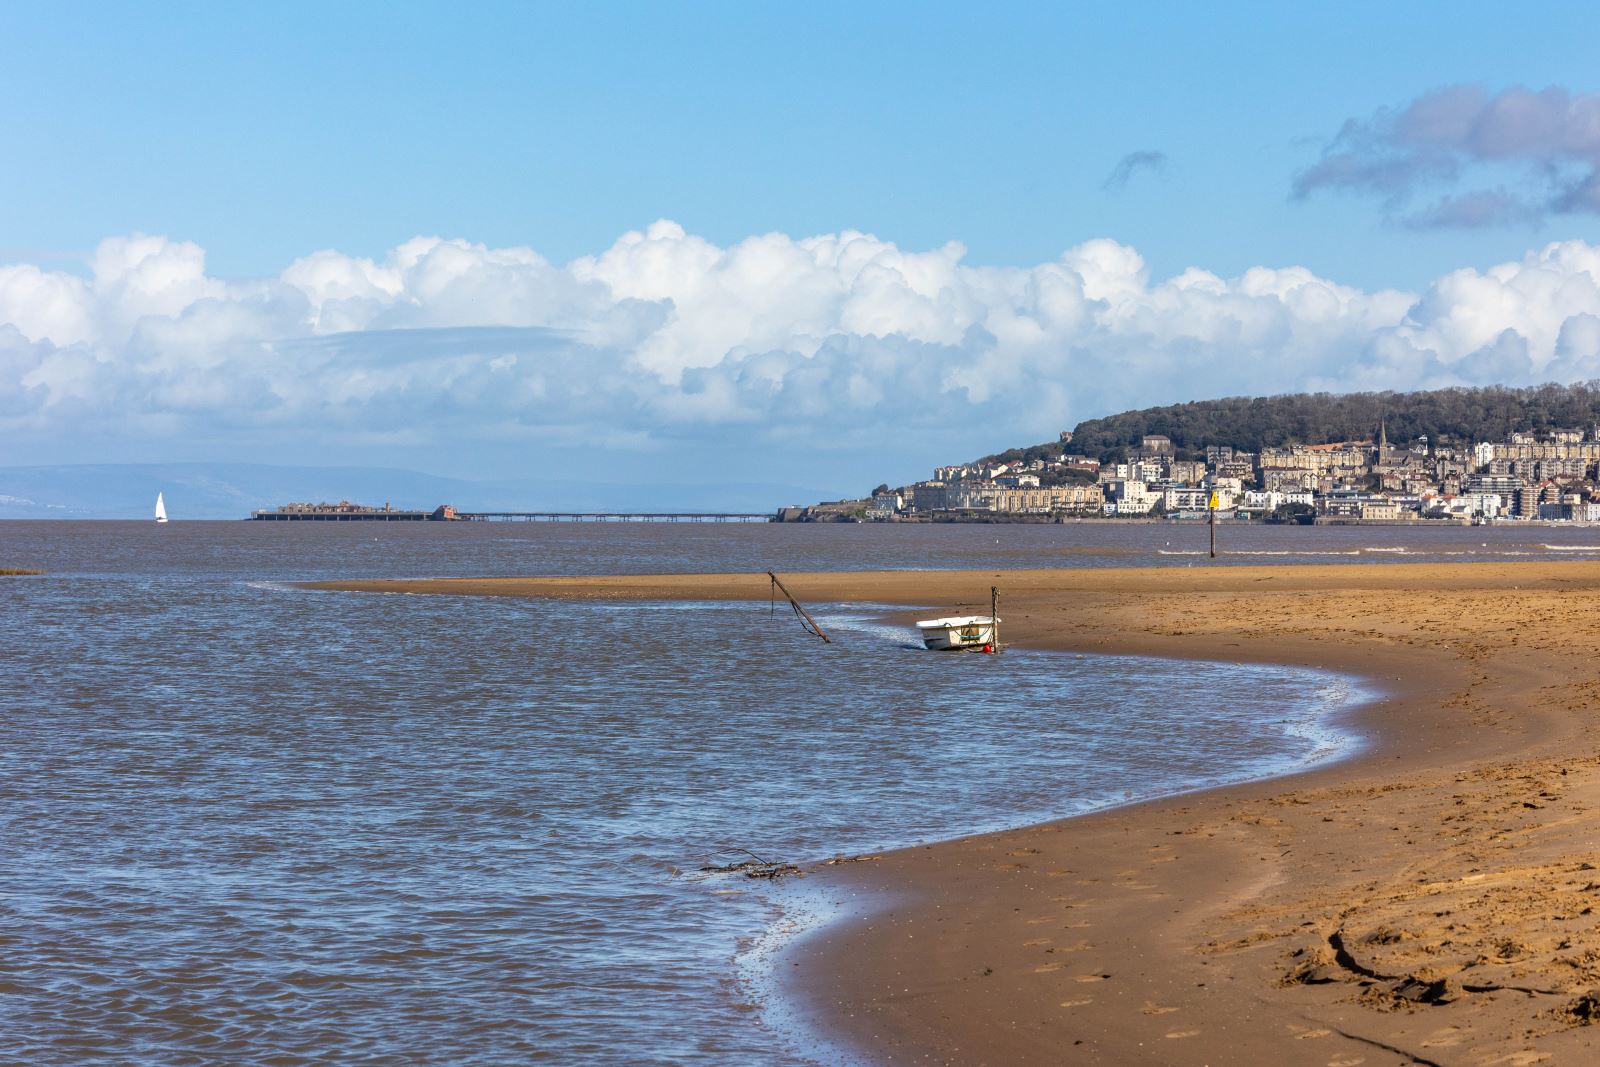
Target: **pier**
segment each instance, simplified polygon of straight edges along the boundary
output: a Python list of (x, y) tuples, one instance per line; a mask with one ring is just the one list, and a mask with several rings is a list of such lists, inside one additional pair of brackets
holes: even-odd
[(706, 523), (754, 523), (775, 521), (773, 515), (765, 513), (717, 512), (651, 512), (641, 511), (619, 512), (599, 511), (577, 512), (540, 511), (461, 511), (447, 504), (430, 511), (366, 507), (342, 501), (337, 504), (291, 504), (275, 509), (263, 509), (252, 512), (250, 519), (257, 521), (380, 521), (513, 522)]
[(658, 522), (721, 523), (759, 523), (772, 521), (772, 515), (764, 513), (702, 512), (456, 512), (457, 520), (471, 521), (586, 522), (633, 522), (654, 523)]

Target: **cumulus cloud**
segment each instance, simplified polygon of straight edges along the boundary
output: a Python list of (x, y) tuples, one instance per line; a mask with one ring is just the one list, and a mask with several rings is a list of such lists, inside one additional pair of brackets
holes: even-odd
[(969, 266), (959, 243), (919, 252), (855, 231), (798, 238), (766, 233), (723, 247), (665, 221), (621, 237), (602, 253), (555, 265), (533, 250), (418, 237), (375, 259), (317, 250), (267, 278), (225, 281), (206, 273), (204, 251), (191, 243), (140, 235), (105, 240), (81, 276), (20, 265), (0, 267), (0, 430), (12, 440), (67, 441), (91, 432), (108, 441), (244, 440), (261, 456), (292, 439), (315, 439), (331, 451), (355, 444), (437, 448), (443, 441), (531, 447), (589, 456), (671, 455), (685, 444), (722, 449), (746, 471), (776, 458), (863, 452), (862, 469), (891, 446), (931, 461), (978, 447), (1045, 437), (1083, 417), (1124, 407), (1223, 394), (1572, 379), (1600, 374), (1600, 249), (1580, 241), (1557, 243), (1486, 270), (1452, 271), (1420, 293), (1359, 290), (1297, 268), (1256, 267), (1230, 278), (1196, 268), (1157, 280), (1134, 248), (1104, 239), (1088, 241), (1043, 264), (1013, 267)]
[(1457, 85), (1430, 92), (1399, 108), (1381, 109), (1365, 119), (1350, 119), (1324, 147), (1320, 160), (1295, 176), (1292, 193), (1299, 199), (1321, 190), (1340, 190), (1379, 196), (1392, 220), (1417, 228), (1467, 228), (1536, 222), (1551, 214), (1600, 212), (1600, 94), (1574, 94), (1559, 86), (1537, 91), (1516, 87), (1492, 94), (1479, 85)]
[(1156, 150), (1139, 150), (1128, 153), (1120, 159), (1103, 185), (1106, 190), (1119, 191), (1125, 188), (1137, 172), (1146, 170), (1160, 176), (1165, 174), (1169, 160), (1166, 153)]

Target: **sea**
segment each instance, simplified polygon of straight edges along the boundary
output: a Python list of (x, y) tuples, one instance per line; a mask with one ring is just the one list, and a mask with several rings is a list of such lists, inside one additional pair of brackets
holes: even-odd
[[(134, 522), (0, 522), (0, 566), (46, 570), (0, 582), (0, 1062), (179, 1064), (809, 1064), (852, 1056), (787, 1019), (801, 1017), (765, 972), (789, 935), (835, 919), (813, 876), (764, 881), (709, 869), (753, 859), (799, 866), (1057, 817), (1203, 786), (1288, 773), (1356, 750), (1346, 712), (1375, 695), (1354, 677), (1298, 668), (1008, 650), (1001, 656), (926, 653), (911, 630), (874, 605), (809, 605), (835, 642), (824, 645), (767, 603), (619, 603), (305, 591), (291, 583), (320, 578), (1062, 566), (1210, 566), (1204, 527), (1086, 523), (1052, 526)], [(1228, 526), (1218, 563), (1600, 558), (1600, 530), (1532, 526), (1434, 529)]]

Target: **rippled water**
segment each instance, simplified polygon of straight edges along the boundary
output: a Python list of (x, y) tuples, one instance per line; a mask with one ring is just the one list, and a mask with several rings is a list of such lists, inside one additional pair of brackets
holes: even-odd
[[(730, 847), (797, 862), (1013, 824), (1128, 798), (1285, 770), (1339, 748), (1326, 712), (1352, 699), (1346, 679), (1299, 669), (1010, 652), (1002, 657), (928, 655), (864, 609), (820, 606), (839, 643), (822, 647), (764, 604), (639, 605), (311, 593), (281, 583), (315, 576), (801, 568), (1170, 560), (1160, 527), (1101, 542), (1064, 528), (951, 528), (271, 526), (240, 523), (1, 523), (0, 565), (45, 566), (51, 574), (0, 584), (0, 1061), (31, 1062), (503, 1064), (508, 1062), (683, 1063), (805, 1062), (805, 1049), (774, 1042), (737, 980), (736, 949), (786, 906), (786, 890), (698, 872)], [(1322, 540), (1270, 541), (1260, 551), (1349, 551), (1343, 532)], [(1461, 541), (1414, 545), (1412, 553), (1467, 550)], [(1502, 539), (1502, 552), (1545, 551)]]

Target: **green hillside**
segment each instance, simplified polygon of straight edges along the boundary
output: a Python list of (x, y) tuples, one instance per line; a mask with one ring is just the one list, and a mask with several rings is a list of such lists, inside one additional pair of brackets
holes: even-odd
[(1148, 434), (1170, 437), (1180, 456), (1197, 457), (1209, 446), (1227, 446), (1252, 452), (1291, 444), (1318, 444), (1371, 438), (1382, 420), (1393, 443), (1404, 443), (1424, 435), (1438, 443), (1504, 439), (1509, 432), (1592, 427), (1600, 420), (1600, 380), (1563, 386), (1455, 388), (1418, 392), (1315, 393), (1264, 397), (1232, 397), (1130, 411), (1082, 422), (1074, 430), (1070, 445), (1053, 442), (1009, 450), (988, 459), (1008, 460), (1056, 457), (1064, 451), (1108, 462), (1121, 459)]

